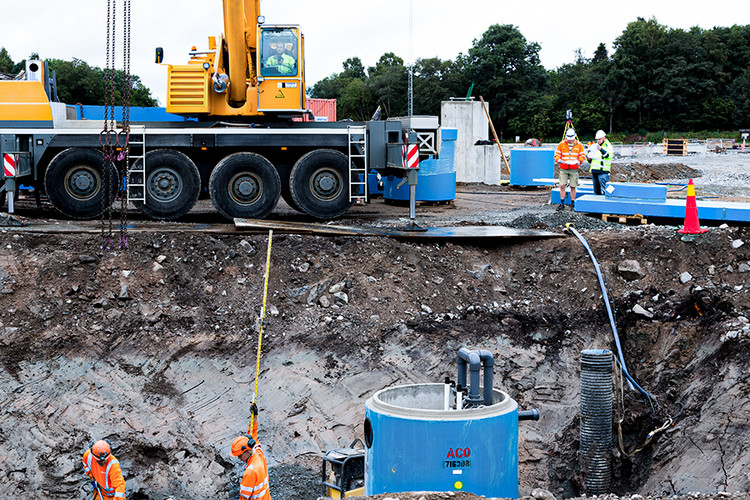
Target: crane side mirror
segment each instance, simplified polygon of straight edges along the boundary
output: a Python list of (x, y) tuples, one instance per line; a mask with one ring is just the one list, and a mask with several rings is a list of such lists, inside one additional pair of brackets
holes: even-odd
[(163, 60), (164, 56), (164, 52), (162, 47), (157, 47), (155, 50), (155, 61), (157, 64), (161, 64)]

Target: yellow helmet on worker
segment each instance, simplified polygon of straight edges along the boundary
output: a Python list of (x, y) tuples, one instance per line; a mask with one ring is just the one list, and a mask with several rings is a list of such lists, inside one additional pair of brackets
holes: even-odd
[(255, 445), (255, 441), (252, 437), (245, 435), (237, 437), (233, 440), (231, 447), (231, 455), (236, 458), (246, 451), (251, 451)]

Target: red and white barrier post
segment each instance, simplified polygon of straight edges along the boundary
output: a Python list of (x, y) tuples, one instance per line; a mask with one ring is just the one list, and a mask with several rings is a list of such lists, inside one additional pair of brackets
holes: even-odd
[(15, 177), (17, 173), (17, 160), (15, 155), (8, 153), (3, 153), (3, 168), (5, 179), (5, 188), (7, 192), (8, 208), (8, 214), (14, 214)]

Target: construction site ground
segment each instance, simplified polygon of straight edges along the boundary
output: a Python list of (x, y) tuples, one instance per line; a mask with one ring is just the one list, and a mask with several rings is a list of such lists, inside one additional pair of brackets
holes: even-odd
[[(255, 325), (261, 311), (268, 236), (235, 231), (204, 200), (179, 223), (156, 224), (130, 235), (128, 251), (102, 254), (98, 233), (2, 230), (0, 239), (0, 497), (8, 498), (84, 499), (92, 496), (79, 459), (91, 440), (108, 437), (126, 475), (128, 499), (237, 499), (243, 466), (229, 455), (230, 441), (247, 428), (254, 385), (258, 339)], [(517, 400), (521, 409), (538, 408), (542, 419), (519, 424), (520, 494), (542, 500), (582, 496), (583, 476), (578, 459), (580, 351), (586, 348), (615, 348), (594, 266), (581, 243), (571, 235), (549, 239), (413, 242), (377, 237), (332, 237), (274, 234), (258, 393), (260, 438), (269, 461), (273, 500), (317, 499), (320, 495), (320, 462), (324, 451), (347, 446), (363, 433), (364, 401), (376, 391), (394, 385), (440, 381), (456, 375), (456, 353), (460, 347), (489, 350), (495, 357), (495, 384)], [(603, 272), (629, 372), (659, 401), (655, 412), (637, 392), (624, 388), (622, 428), (625, 452), (637, 449), (670, 416), (673, 422), (633, 457), (614, 449), (612, 494), (624, 497), (748, 498), (750, 489), (750, 284), (750, 227), (714, 224), (706, 234), (684, 236), (676, 231), (681, 223), (625, 225), (548, 206), (549, 188), (461, 185), (454, 203), (418, 206), (418, 223), (437, 226), (485, 224), (562, 231), (571, 222), (586, 238)], [(619, 159), (613, 169), (613, 178), (641, 182), (675, 182), (669, 196), (685, 196), (679, 185), (694, 177), (699, 196), (750, 203), (750, 156), (732, 152), (680, 158)], [(349, 213), (336, 224), (391, 226), (405, 224), (408, 207), (376, 200)], [(18, 216), (32, 227), (68, 226), (45, 202), (40, 210), (26, 199), (18, 201)], [(375, 498), (468, 500), (476, 496), (466, 492), (416, 493), (380, 495)], [(304, 220), (280, 203), (271, 219)]]

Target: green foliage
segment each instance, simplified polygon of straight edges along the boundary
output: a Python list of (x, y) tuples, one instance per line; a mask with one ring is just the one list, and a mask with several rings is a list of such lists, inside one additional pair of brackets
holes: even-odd
[(10, 74), (14, 73), (15, 64), (9, 54), (5, 47), (0, 47), (0, 72), (3, 73)]
[[(688, 30), (670, 28), (653, 19), (637, 18), (615, 39), (611, 55), (604, 43), (597, 44), (591, 58), (584, 57), (582, 50), (577, 51), (573, 61), (548, 71), (540, 65), (538, 44), (526, 40), (516, 26), (495, 24), (473, 42), (467, 54), (459, 54), (453, 61), (436, 58), (418, 59), (414, 65), (414, 114), (440, 114), (440, 101), (462, 95), (474, 83), (474, 97), (482, 96), (489, 102), (492, 120), (499, 135), (545, 138), (556, 140), (563, 130), (566, 110), (573, 110), (575, 125), (581, 135), (590, 136), (600, 128), (613, 137), (664, 136), (664, 130), (721, 130), (750, 127), (750, 34), (750, 26), (718, 27), (708, 30), (695, 27)], [(398, 116), (406, 113), (407, 83), (408, 70), (401, 59), (387, 52), (367, 72), (358, 57), (347, 59), (343, 64), (344, 72), (320, 80), (311, 90), (312, 97), (339, 98), (339, 117), (357, 119), (367, 118), (378, 105), (382, 105), (384, 116)]]
[(524, 135), (526, 131), (522, 129), (528, 121), (521, 117), (524, 108), (529, 106), (528, 99), (539, 99), (543, 95), (547, 80), (547, 74), (540, 62), (539, 55), (540, 46), (536, 43), (528, 43), (516, 26), (494, 24), (484, 33), (481, 39), (475, 39), (464, 62), (467, 79), (476, 84), (476, 92), (490, 102), (491, 117), (498, 135), (502, 139), (505, 133)]
[(391, 53), (384, 53), (374, 67), (368, 68), (368, 87), (371, 91), (376, 101), (376, 105), (380, 105), (385, 116), (393, 117), (407, 115), (407, 83), (408, 75), (402, 59)]
[(448, 100), (452, 97), (465, 95), (468, 85), (459, 62), (443, 61), (438, 58), (429, 58), (427, 59), (419, 59), (415, 62), (413, 70), (414, 102), (414, 115), (440, 115), (441, 101)]
[[(58, 86), (58, 96), (61, 102), (72, 104), (105, 105), (105, 73), (101, 68), (90, 66), (84, 61), (75, 58), (71, 61), (52, 59), (47, 60), (50, 72), (54, 71)], [(148, 88), (143, 85), (139, 77), (131, 74), (130, 79), (131, 96), (130, 105), (135, 106), (152, 107), (157, 106), (156, 100), (152, 97)], [(122, 105), (122, 95), (124, 76), (122, 70), (115, 70), (114, 75), (115, 105)]]
[(369, 119), (375, 108), (374, 97), (371, 91), (365, 83), (360, 78), (352, 78), (347, 81), (343, 88), (339, 99), (337, 103), (338, 107), (337, 114), (343, 118), (348, 118), (359, 121), (363, 121)]
[[(104, 105), (104, 85), (105, 77), (104, 72), (101, 68), (89, 66), (85, 61), (75, 58), (71, 61), (56, 59), (46, 59), (50, 75), (54, 73), (57, 83), (57, 94), (60, 101), (69, 104)], [(151, 95), (150, 90), (144, 86), (139, 77), (131, 74), (130, 79), (131, 106), (155, 107), (159, 104)], [(0, 72), (11, 74), (16, 74), (25, 69), (26, 59), (15, 64), (5, 48), (0, 48)], [(122, 70), (116, 70), (114, 74), (115, 98), (115, 105), (122, 105), (122, 96), (124, 77)], [(29, 55), (30, 60), (39, 59), (37, 52)]]

